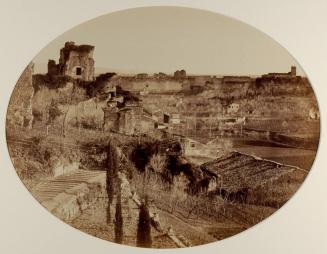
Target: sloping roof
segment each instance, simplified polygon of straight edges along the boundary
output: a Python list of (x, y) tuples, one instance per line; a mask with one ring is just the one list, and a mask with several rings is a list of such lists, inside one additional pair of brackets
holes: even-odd
[(214, 160), (201, 165), (201, 169), (217, 176), (222, 182), (222, 186), (225, 190), (233, 192), (245, 188), (254, 188), (267, 182), (268, 181), (277, 179), (285, 174), (291, 173), (295, 171), (299, 171), (305, 175), (305, 171), (299, 168), (282, 164), (248, 155), (237, 152), (231, 152), (226, 155)]

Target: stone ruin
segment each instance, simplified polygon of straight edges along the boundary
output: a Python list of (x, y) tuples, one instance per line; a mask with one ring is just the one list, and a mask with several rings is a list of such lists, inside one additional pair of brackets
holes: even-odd
[(79, 79), (85, 81), (94, 81), (94, 60), (93, 58), (94, 46), (88, 45), (77, 45), (73, 42), (66, 42), (64, 47), (60, 51), (60, 55), (59, 62), (60, 63), (56, 64), (55, 60), (48, 60), (48, 74), (53, 76), (56, 75), (64, 76), (68, 76), (75, 79)]

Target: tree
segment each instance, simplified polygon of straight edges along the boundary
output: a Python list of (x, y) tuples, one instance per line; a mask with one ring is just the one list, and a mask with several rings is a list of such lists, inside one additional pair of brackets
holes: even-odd
[(107, 223), (108, 225), (111, 221), (111, 215), (110, 208), (113, 201), (114, 193), (114, 182), (117, 177), (118, 161), (118, 157), (116, 147), (111, 143), (113, 142), (109, 142), (107, 148), (107, 162), (106, 183), (106, 189), (108, 197), (107, 216)]
[[(69, 110), (69, 107), (64, 114), (62, 125), (62, 135), (64, 138), (66, 134), (65, 130), (65, 126), (66, 120)], [(72, 82), (73, 87), (72, 87), (68, 103), (68, 105), (71, 105), (73, 100), (73, 97), (75, 93), (75, 84), (76, 83)]]
[(111, 141), (108, 143), (107, 154), (107, 167), (112, 173), (115, 178), (117, 176), (118, 168), (118, 160), (119, 160), (116, 146)]
[(144, 203), (143, 201), (140, 208), (138, 225), (137, 232), (137, 241), (136, 245), (139, 247), (151, 248), (152, 244), (151, 233), (151, 219), (149, 213), (147, 202), (147, 198), (146, 198)]
[(110, 211), (111, 205), (113, 201), (114, 190), (113, 183), (112, 174), (110, 174), (110, 170), (107, 170), (106, 184), (106, 188), (108, 197), (107, 216), (107, 223), (108, 225), (111, 221), (111, 213)]
[(50, 104), (47, 108), (47, 114), (46, 129), (46, 133), (48, 136), (48, 130), (50, 125), (53, 124), (54, 120), (59, 116), (62, 114), (61, 110), (59, 109), (57, 104), (56, 104), (53, 99)]
[(122, 243), (123, 239), (123, 220), (122, 213), (121, 196), (121, 191), (119, 187), (118, 189), (117, 200), (116, 204), (115, 221), (115, 242), (118, 243)]
[(62, 112), (58, 107), (58, 105), (53, 101), (55, 100), (52, 100), (49, 107), (48, 116), (48, 122), (51, 123), (56, 119), (54, 118), (56, 118), (62, 114)]

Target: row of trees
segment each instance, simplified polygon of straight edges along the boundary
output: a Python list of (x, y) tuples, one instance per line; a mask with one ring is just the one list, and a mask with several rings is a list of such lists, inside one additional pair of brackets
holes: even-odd
[[(107, 164), (106, 185), (106, 189), (108, 198), (107, 215), (107, 224), (110, 225), (112, 218), (111, 211), (111, 207), (113, 203), (114, 197), (116, 196), (115, 216), (114, 223), (114, 229), (115, 237), (114, 241), (117, 243), (122, 243), (123, 241), (124, 232), (123, 228), (124, 222), (122, 214), (122, 197), (121, 182), (118, 176), (119, 157), (118, 156), (117, 149), (113, 143), (109, 142), (107, 149)], [(145, 247), (149, 248), (152, 246), (151, 231), (151, 219), (149, 214), (148, 203), (147, 198), (145, 198), (140, 207), (138, 224), (136, 240), (136, 245), (139, 247)]]

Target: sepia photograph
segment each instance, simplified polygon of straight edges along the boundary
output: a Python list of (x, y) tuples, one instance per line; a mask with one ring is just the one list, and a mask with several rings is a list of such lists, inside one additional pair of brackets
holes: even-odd
[(314, 91), (305, 72), (289, 52), (267, 35), (240, 21), (208, 11), (177, 7), (148, 7), (125, 10), (104, 15), (86, 22), (62, 34), (41, 50), (29, 63), (17, 81), (11, 96), (6, 118), (6, 139), (11, 161), (20, 179), (36, 200), (53, 215), (76, 229), (101, 239), (120, 244), (145, 248), (184, 248), (207, 244), (228, 238), (252, 227), (270, 216), (284, 205), (301, 186), (309, 173), (315, 159), (320, 137), (320, 112)]

